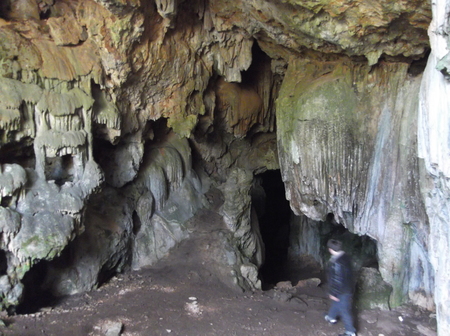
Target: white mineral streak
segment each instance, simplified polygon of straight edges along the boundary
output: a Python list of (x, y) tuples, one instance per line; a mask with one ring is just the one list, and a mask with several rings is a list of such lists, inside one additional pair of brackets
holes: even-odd
[(437, 0), (432, 2), (433, 20), (429, 28), (430, 43), (432, 49), (423, 78), (420, 97), (418, 132), (419, 156), (424, 159), (426, 169), (433, 179), (433, 185), (423, 192), (430, 224), (429, 244), (431, 261), (435, 272), (435, 300), (437, 311), (438, 335), (450, 335), (450, 328), (450, 283), (450, 231), (449, 227), (450, 215), (450, 186), (449, 182), (450, 174), (450, 145), (449, 141), (450, 123), (450, 84), (436, 68), (436, 63), (448, 53), (448, 37), (445, 31), (449, 28), (447, 19), (450, 12), (450, 0)]
[(177, 11), (176, 1), (174, 0), (158, 0), (154, 1), (156, 2), (158, 12), (162, 17), (167, 18), (171, 18), (176, 15)]
[(435, 1), (433, 7), (433, 20), (429, 28), (430, 42), (432, 49), (424, 76), (422, 85), (421, 102), (419, 113), (419, 156), (425, 159), (428, 171), (434, 175), (438, 175), (441, 173), (448, 177), (450, 176), (450, 166), (448, 136), (450, 131), (449, 127), (450, 117), (449, 111), (450, 103), (450, 87), (449, 82), (445, 80), (444, 76), (436, 69), (437, 62), (445, 56), (449, 51), (447, 45), (446, 35), (444, 29), (446, 13), (448, 13), (450, 5), (446, 0)]

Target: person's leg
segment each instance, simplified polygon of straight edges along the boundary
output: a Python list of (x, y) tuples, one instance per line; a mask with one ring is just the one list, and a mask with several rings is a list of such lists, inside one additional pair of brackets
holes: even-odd
[(355, 329), (353, 321), (352, 306), (352, 295), (350, 294), (346, 294), (339, 297), (341, 304), (341, 309), (340, 314), (345, 327), (346, 331), (350, 333), (356, 333), (356, 329)]
[(337, 318), (340, 314), (340, 302), (339, 302), (332, 300), (331, 299), (331, 304), (327, 315), (326, 320), (330, 322), (331, 323), (336, 323), (337, 319)]

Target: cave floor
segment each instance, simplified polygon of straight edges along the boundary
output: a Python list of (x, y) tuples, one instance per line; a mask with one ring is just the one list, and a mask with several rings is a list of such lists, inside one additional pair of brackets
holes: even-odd
[[(152, 267), (114, 276), (110, 281), (96, 290), (64, 298), (48, 307), (41, 308), (37, 313), (1, 317), (5, 325), (0, 327), (1, 335), (35, 336), (40, 335), (56, 336), (119, 335), (116, 325), (121, 327), (120, 335), (159, 336), (214, 336), (248, 336), (337, 335), (344, 331), (342, 322), (330, 326), (323, 318), (328, 306), (325, 290), (320, 286), (308, 284), (302, 287), (285, 285), (283, 290), (281, 284), (271, 290), (243, 293), (234, 291), (224, 284), (211, 272), (211, 266), (204, 257), (198, 255), (207, 244), (211, 244), (211, 232), (207, 232), (200, 225), (196, 233), (177, 247), (168, 257)], [(370, 310), (357, 312), (357, 328), (359, 336), (393, 336), (436, 335), (430, 313), (413, 306), (403, 306), (392, 311)], [(197, 220), (211, 222), (215, 215), (206, 211), (197, 216)], [(306, 263), (305, 269), (311, 270), (311, 264)]]

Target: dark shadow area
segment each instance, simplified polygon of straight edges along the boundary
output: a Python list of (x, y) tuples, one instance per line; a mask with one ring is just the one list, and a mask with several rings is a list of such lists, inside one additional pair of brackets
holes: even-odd
[(67, 155), (46, 158), (46, 163), (45, 170), (46, 180), (54, 180), (57, 185), (63, 185), (66, 181), (72, 182), (74, 178), (73, 177), (74, 161), (72, 155), (66, 154)]
[(427, 63), (430, 52), (430, 50), (425, 51), (425, 56), (417, 60), (410, 61), (410, 65), (408, 69), (408, 74), (414, 77), (423, 74), (424, 71)]
[(291, 211), (288, 200), (286, 201), (284, 184), (279, 170), (273, 170), (258, 175), (261, 180), (261, 185), (264, 190), (265, 195), (264, 199), (259, 199), (260, 205), (258, 214), (261, 234), (265, 247), (265, 261), (260, 270), (260, 277), (265, 290), (280, 281), (285, 280), (284, 276), (288, 252), (290, 228), (289, 220), (291, 215)]
[(43, 1), (39, 2), (39, 15), (41, 20), (46, 20), (50, 18), (52, 13), (50, 5), (45, 2), (46, 1)]
[(1, 1), (0, 2), (0, 18), (7, 20), (8, 20), (9, 16), (9, 13), (11, 10), (10, 0), (3, 0)]
[(13, 200), (14, 199), (10, 196), (4, 196), (6, 197), (2, 197), (0, 204), (0, 206), (4, 207), (5, 208), (10, 207)]
[(335, 222), (333, 214), (329, 214), (326, 221), (320, 224), (321, 255), (325, 263), (329, 259), (330, 255), (326, 246), (329, 239), (335, 239), (340, 240), (343, 244), (343, 250), (352, 256), (352, 257), (356, 274), (361, 267), (369, 267), (378, 269), (377, 246), (375, 240), (366, 235), (358, 235), (351, 232), (342, 225)]
[[(268, 290), (274, 287), (278, 282), (289, 281), (295, 286), (299, 281), (312, 278), (317, 278), (326, 283), (326, 276), (324, 270), (330, 257), (326, 244), (329, 239), (337, 239), (342, 241), (344, 250), (352, 256), (356, 278), (361, 268), (378, 268), (377, 249), (376, 241), (365, 235), (360, 236), (352, 233), (342, 225), (336, 222), (333, 214), (329, 214), (324, 222), (313, 222), (313, 226), (300, 226), (295, 229), (291, 227), (295, 217), (286, 198), (284, 184), (279, 170), (275, 171), (267, 171), (255, 177), (255, 183), (252, 193), (252, 202), (257, 212), (261, 234), (265, 248), (265, 259), (259, 274), (262, 284), (263, 290)], [(315, 241), (304, 241), (308, 246), (289, 246), (294, 242), (299, 240), (290, 235), (296, 235), (306, 237)], [(296, 252), (292, 256), (292, 248)]]
[(7, 261), (6, 252), (4, 250), (0, 250), (0, 276), (6, 275), (7, 273)]
[(276, 129), (275, 122), (275, 102), (278, 95), (279, 87), (281, 82), (277, 80), (275, 75), (272, 70), (272, 60), (260, 47), (256, 41), (255, 41), (252, 47), (252, 62), (248, 70), (242, 72), (242, 81), (241, 86), (245, 89), (255, 90), (262, 99), (264, 119), (260, 118), (247, 132), (246, 137), (250, 139), (255, 135), (261, 132), (272, 132)]
[(244, 87), (248, 87), (255, 88), (266, 79), (272, 77), (271, 64), (271, 58), (265, 53), (261, 49), (256, 41), (252, 47), (252, 62), (250, 66), (246, 71), (242, 71), (242, 80), (241, 85)]
[(36, 264), (27, 272), (22, 280), (22, 283), (24, 287), (23, 291), (22, 302), (16, 307), (15, 313), (20, 314), (28, 314), (35, 313), (41, 309), (41, 308), (51, 306), (57, 304), (61, 298), (56, 298), (48, 291), (42, 289), (47, 272), (48, 261), (42, 260)]
[[(105, 167), (109, 164), (109, 160), (116, 147), (108, 141), (104, 139), (100, 138), (94, 138), (93, 145), (93, 152), (94, 160), (99, 164), (103, 171), (105, 171)], [(106, 177), (108, 181), (109, 176), (106, 176)]]
[(25, 140), (20, 142), (12, 142), (4, 144), (0, 149), (0, 164), (15, 163), (20, 165), (25, 168), (35, 168), (35, 156), (33, 146), (29, 138)]
[(133, 219), (133, 226), (132, 231), (134, 235), (137, 235), (141, 229), (142, 225), (141, 221), (136, 211), (133, 211), (132, 217)]

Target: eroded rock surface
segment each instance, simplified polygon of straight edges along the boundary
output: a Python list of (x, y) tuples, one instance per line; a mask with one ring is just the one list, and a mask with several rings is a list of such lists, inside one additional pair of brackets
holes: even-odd
[[(37, 265), (45, 265), (49, 275), (42, 286), (60, 296), (93, 289), (114, 273), (152, 265), (191, 234), (185, 225), (198, 209), (210, 206), (204, 196), (211, 186), (221, 191), (224, 203), (220, 211), (228, 231), (217, 238), (226, 254), (214, 253), (220, 265), (216, 270), (229, 285), (247, 290), (260, 288), (258, 269), (265, 262), (256, 211), (249, 195), (256, 188), (254, 176), (267, 170), (280, 169), (292, 210), (299, 219), (311, 227), (303, 232), (314, 240), (317, 236), (314, 228), (330, 214), (353, 233), (370, 236), (377, 242), (380, 275), (393, 289), (389, 299), (391, 306), (411, 301), (430, 310), (437, 308), (440, 335), (449, 333), (448, 295), (442, 292), (449, 278), (448, 237), (447, 203), (448, 152), (446, 138), (448, 131), (448, 6), (444, 0), (431, 3), (421, 0), (399, 1), (338, 0), (308, 1), (281, 0), (228, 2), (219, 0), (172, 1), (106, 0), (10, 0), (0, 6), (0, 219), (2, 260), (0, 279), (1, 309), (13, 309), (22, 301), (23, 277)], [(320, 245), (300, 237), (290, 237), (299, 244), (293, 253), (306, 251), (320, 260)], [(424, 63), (429, 51), (432, 47), (425, 72)]]

